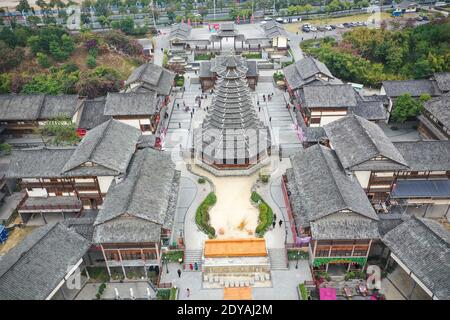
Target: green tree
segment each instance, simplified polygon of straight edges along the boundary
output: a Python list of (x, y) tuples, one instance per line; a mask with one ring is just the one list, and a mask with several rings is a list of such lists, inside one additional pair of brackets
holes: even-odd
[(78, 143), (80, 139), (76, 132), (76, 124), (71, 121), (71, 119), (64, 115), (59, 115), (54, 119), (52, 119), (46, 122), (46, 123), (39, 132), (42, 136), (52, 138), (49, 140), (49, 144), (58, 146), (65, 145), (74, 145)]
[(413, 98), (412, 98), (410, 94), (404, 94), (397, 98), (394, 103), (393, 108), (391, 115), (393, 120), (397, 122), (402, 123), (411, 118), (420, 114), (421, 110), (421, 103)]
[(27, 13), (31, 11), (31, 8), (28, 2), (28, 0), (20, 0), (18, 5), (16, 6), (16, 10), (22, 13), (23, 12)]
[(48, 57), (45, 53), (38, 52), (36, 56), (37, 58), (38, 63), (44, 68), (49, 68), (51, 65), (50, 61)]
[(2, 94), (11, 93), (12, 75), (8, 73), (0, 73), (0, 93)]

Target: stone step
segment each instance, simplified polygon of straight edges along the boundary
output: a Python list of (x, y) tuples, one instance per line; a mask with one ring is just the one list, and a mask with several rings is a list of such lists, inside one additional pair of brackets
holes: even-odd
[[(190, 264), (194, 265), (196, 262), (198, 266), (198, 271), (201, 271), (202, 261), (202, 257), (203, 251), (201, 250), (186, 250), (184, 254), (184, 257), (185, 271), (191, 271), (189, 267)], [(195, 270), (196, 269), (192, 270), (195, 271)]]
[(284, 248), (276, 248), (272, 249), (268, 249), (269, 257), (271, 268), (273, 270), (286, 270), (288, 269), (287, 264), (288, 263), (287, 258), (286, 249)]

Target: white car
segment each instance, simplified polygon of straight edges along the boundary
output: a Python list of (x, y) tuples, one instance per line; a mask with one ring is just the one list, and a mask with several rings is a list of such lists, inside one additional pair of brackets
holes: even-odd
[(292, 24), (293, 23), (301, 21), (301, 19), (293, 18), (291, 20)]
[(284, 19), (283, 22), (284, 24), (289, 23), (288, 19)]
[(261, 21), (260, 24), (263, 25), (267, 23), (267, 21)]
[(279, 23), (283, 23), (283, 19), (281, 18), (277, 18), (275, 21)]
[(315, 32), (317, 32), (317, 28), (313, 26), (311, 26), (310, 29), (310, 31)]
[(331, 31), (332, 29), (333, 28), (329, 25), (326, 25), (325, 28), (327, 31)]
[(270, 17), (265, 17), (264, 19), (265, 21), (269, 21), (274, 20)]
[(338, 24), (337, 26), (336, 24), (336, 28), (340, 29), (344, 29), (346, 27), (342, 24)]

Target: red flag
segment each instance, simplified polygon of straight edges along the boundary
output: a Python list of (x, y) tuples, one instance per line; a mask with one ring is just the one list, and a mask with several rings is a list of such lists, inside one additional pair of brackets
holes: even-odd
[(241, 23), (240, 22), (240, 16), (237, 16), (237, 24)]
[(245, 25), (246, 19), (245, 14), (243, 17), (243, 22)]
[(252, 14), (250, 18), (250, 23), (253, 23), (254, 22), (254, 18)]
[(181, 22), (181, 24), (184, 24), (184, 17)]

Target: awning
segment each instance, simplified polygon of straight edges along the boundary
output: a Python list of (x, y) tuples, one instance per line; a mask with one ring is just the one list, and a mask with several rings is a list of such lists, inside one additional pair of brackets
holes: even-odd
[(398, 180), (394, 186), (391, 198), (395, 199), (404, 198), (450, 198), (450, 180)]
[(336, 289), (334, 288), (320, 288), (319, 290), (320, 296), (320, 300), (336, 300)]

